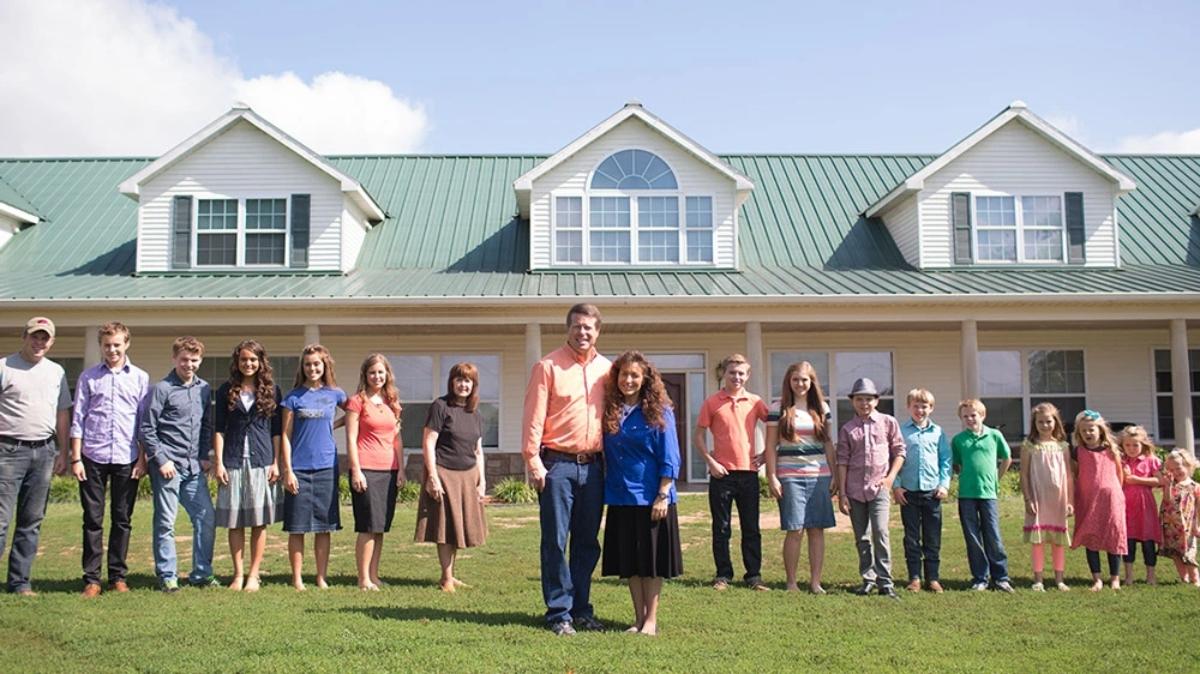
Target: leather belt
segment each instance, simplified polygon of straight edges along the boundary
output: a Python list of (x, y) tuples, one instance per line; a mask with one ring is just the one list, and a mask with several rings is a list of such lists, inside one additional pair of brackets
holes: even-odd
[(8, 436), (0, 435), (0, 443), (9, 444), (18, 447), (41, 447), (55, 442), (54, 436), (40, 440), (23, 440)]
[(548, 459), (554, 461), (565, 461), (583, 465), (589, 464), (602, 459), (603, 455), (603, 451), (597, 451), (582, 453), (572, 453), (555, 450), (548, 447), (541, 447), (541, 454), (544, 460)]

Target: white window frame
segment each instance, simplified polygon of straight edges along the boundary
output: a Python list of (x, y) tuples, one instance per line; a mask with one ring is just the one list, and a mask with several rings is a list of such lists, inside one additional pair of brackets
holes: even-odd
[[(1088, 405), (1089, 394), (1088, 351), (1085, 347), (1072, 346), (996, 347), (981, 348), (977, 351), (980, 357), (985, 353), (998, 352), (1015, 352), (1019, 354), (1021, 366), (1021, 396), (1007, 395), (990, 395), (980, 391), (979, 399), (1008, 399), (1021, 397), (1021, 427), (1017, 435), (1022, 438), (1027, 435), (1030, 421), (1028, 415), (1033, 406), (1041, 402), (1055, 403), (1056, 399), (1083, 397), (1085, 410)], [(1077, 393), (1032, 394), (1031, 388), (1029, 355), (1038, 351), (1076, 351), (1082, 353), (1083, 363), (1083, 392)], [(1073, 419), (1063, 418), (1064, 425), (1072, 423)], [(1011, 444), (1021, 444), (1018, 439)], [(981, 364), (977, 362), (977, 366), (982, 370)]]
[[(193, 194), (196, 206), (192, 209), (190, 262), (193, 269), (204, 270), (229, 270), (238, 269), (271, 270), (290, 268), (291, 260), (291, 234), (290, 221), (292, 205), (289, 194), (272, 194), (228, 195), (208, 193)], [(284, 247), (284, 260), (282, 264), (246, 264), (246, 234), (280, 234), (279, 230), (246, 230), (246, 200), (280, 200), (285, 202)], [(237, 225), (236, 230), (206, 230), (205, 233), (235, 233), (236, 256), (234, 265), (198, 264), (198, 249), (201, 232), (198, 227), (199, 219), (199, 205), (201, 201), (236, 201)]]
[[(712, 268), (717, 266), (715, 195), (708, 193), (690, 193), (683, 189), (679, 173), (669, 161), (657, 152), (643, 147), (632, 146), (618, 148), (605, 153), (587, 174), (583, 189), (554, 190), (550, 194), (550, 258), (552, 267), (567, 268), (599, 267), (632, 268), (666, 268), (687, 267)], [(652, 154), (665, 163), (674, 175), (678, 188), (673, 190), (659, 189), (626, 190), (610, 188), (590, 188), (596, 170), (611, 156), (626, 150), (639, 150)], [(676, 229), (678, 238), (677, 261), (641, 261), (639, 254), (639, 232), (644, 231), (668, 231), (664, 228), (654, 227), (643, 230), (639, 227), (638, 197), (654, 197), (673, 198), (677, 200), (678, 225)], [(708, 229), (692, 227), (690, 231), (709, 231), (712, 235), (712, 261), (692, 261), (687, 258), (687, 197), (708, 197), (714, 211), (711, 215), (713, 224)], [(629, 199), (630, 225), (628, 229), (608, 228), (592, 229), (591, 224), (591, 197), (616, 197)], [(591, 234), (600, 231), (628, 233), (630, 240), (630, 262), (593, 261), (591, 254)], [(582, 228), (560, 228), (558, 222), (558, 201), (560, 197), (581, 199)], [(559, 231), (582, 232), (581, 262), (565, 261), (558, 259), (558, 235)]]
[[(1174, 444), (1178, 442), (1174, 435), (1175, 431), (1174, 427), (1166, 429), (1159, 427), (1159, 397), (1164, 396), (1172, 397), (1171, 405), (1173, 406), (1173, 393), (1163, 393), (1158, 390), (1157, 381), (1157, 373), (1156, 352), (1165, 350), (1170, 356), (1171, 348), (1167, 346), (1152, 346), (1150, 350), (1151, 397), (1155, 436), (1159, 443), (1167, 443)], [(1200, 440), (1200, 424), (1193, 424), (1193, 435)], [(1192, 389), (1191, 394), (1194, 410), (1194, 401), (1200, 397), (1200, 391)], [(1190, 351), (1200, 351), (1200, 348), (1189, 348), (1189, 377), (1191, 368)], [(1175, 415), (1172, 408), (1172, 417)]]
[[(385, 352), (385, 356), (390, 360), (399, 357), (424, 357), (433, 359), (431, 372), (433, 397), (425, 401), (410, 396), (402, 387), (400, 391), (400, 403), (427, 404), (445, 395), (446, 379), (449, 369), (459, 357), (491, 357), (496, 359), (497, 370), (496, 379), (496, 399), (480, 398), (480, 402), (496, 406), (497, 412), (497, 445), (483, 444), (484, 454), (498, 452), (503, 445), (505, 422), (505, 411), (503, 381), (504, 358), (502, 353), (489, 351), (465, 350), (428, 352), (394, 351)], [(424, 449), (419, 446), (403, 446), (405, 455), (420, 454)], [(424, 423), (423, 418), (419, 423)]]
[[(1067, 264), (1067, 248), (1068, 244), (1065, 217), (1065, 209), (1066, 199), (1065, 192), (1047, 193), (1005, 192), (988, 190), (970, 191), (971, 225), (971, 245), (972, 257), (975, 263), (983, 265), (1045, 265), (1054, 266)], [(1016, 239), (1016, 260), (987, 260), (979, 258), (979, 231), (1013, 231)], [(981, 226), (978, 215), (978, 201), (979, 197), (997, 197), (1013, 199), (1015, 222), (1013, 228), (998, 226)], [(1054, 197), (1059, 200), (1060, 228), (1044, 226), (1026, 225), (1024, 221), (1023, 198)], [(1028, 259), (1025, 254), (1025, 232), (1058, 231), (1061, 235), (1061, 244), (1060, 259), (1054, 260)]]
[[(776, 354), (805, 352), (810, 353), (823, 353), (827, 360), (827, 380), (821, 382), (832, 420), (831, 438), (836, 442), (837, 432), (846, 420), (840, 419), (837, 407), (839, 398), (836, 393), (837, 369), (837, 354), (864, 353), (887, 354), (891, 363), (891, 380), (892, 395), (880, 396), (881, 401), (889, 399), (892, 403), (894, 415), (901, 415), (903, 409), (896, 406), (898, 397), (896, 387), (898, 377), (896, 351), (888, 348), (806, 348), (798, 347), (773, 349), (767, 352), (766, 373), (769, 378), (775, 379), (777, 374), (771, 371), (772, 356)], [(762, 397), (770, 403), (778, 402), (782, 383), (781, 379), (767, 382), (767, 394)], [(782, 378), (782, 373), (778, 373), (778, 377)]]

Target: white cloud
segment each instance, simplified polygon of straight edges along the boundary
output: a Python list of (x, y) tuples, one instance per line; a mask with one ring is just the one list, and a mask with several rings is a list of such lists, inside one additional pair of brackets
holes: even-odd
[(138, 0), (0, 0), (0, 26), (4, 26), (4, 63), (0, 70), (0, 155), (161, 154), (228, 110), (236, 100), (244, 100), (282, 129), (321, 153), (397, 153), (417, 150), (430, 126), (424, 108), (397, 97), (385, 83), (338, 72), (319, 74), (308, 84), (290, 72), (246, 78), (235, 63), (217, 53), (211, 39), (175, 9)]
[(1189, 131), (1177, 132), (1170, 131), (1144, 136), (1129, 136), (1119, 140), (1118, 151), (1123, 153), (1140, 154), (1200, 154), (1200, 127)]

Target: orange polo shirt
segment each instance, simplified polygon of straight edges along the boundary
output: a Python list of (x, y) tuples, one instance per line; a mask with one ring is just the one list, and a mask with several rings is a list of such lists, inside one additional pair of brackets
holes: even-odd
[(698, 426), (710, 430), (713, 442), (712, 451), (714, 459), (728, 470), (737, 470), (741, 471), (756, 470), (751, 459), (756, 453), (755, 426), (760, 421), (765, 421), (768, 415), (768, 408), (759, 396), (744, 390), (735, 397), (723, 389), (706, 399), (699, 413)]
[(600, 451), (602, 447), (602, 417), (604, 408), (605, 388), (612, 362), (594, 351), (581, 356), (567, 344), (547, 355), (533, 367), (525, 396), (522, 435), (522, 451), (527, 464), (531, 464), (542, 446), (568, 453), (582, 453)]

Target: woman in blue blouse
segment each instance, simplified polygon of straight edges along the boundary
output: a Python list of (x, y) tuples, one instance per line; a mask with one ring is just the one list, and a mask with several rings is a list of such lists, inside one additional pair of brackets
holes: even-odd
[(635, 614), (634, 625), (626, 631), (657, 635), (657, 613), (663, 578), (671, 578), (683, 574), (674, 482), (679, 472), (680, 455), (673, 411), (657, 369), (638, 351), (623, 353), (614, 363), (607, 384), (604, 418), (604, 447), (606, 463), (605, 502), (608, 506), (603, 552), (602, 575), (627, 579)]

